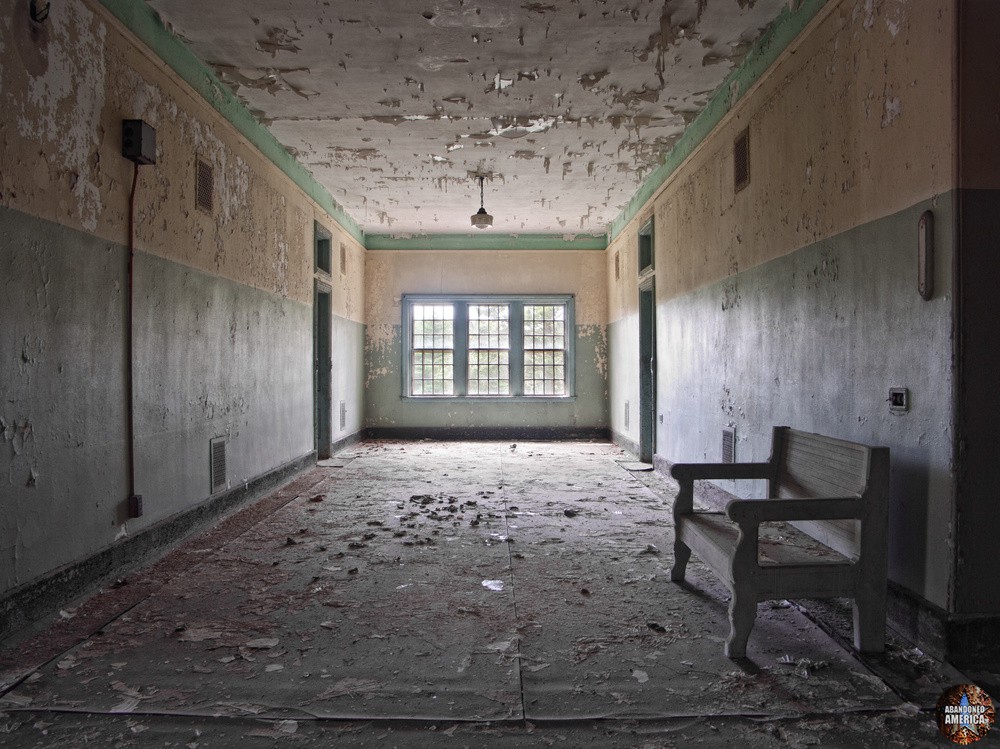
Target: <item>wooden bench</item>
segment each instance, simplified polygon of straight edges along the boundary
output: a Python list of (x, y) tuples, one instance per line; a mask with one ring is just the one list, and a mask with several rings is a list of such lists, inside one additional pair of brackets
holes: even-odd
[[(886, 447), (872, 447), (782, 427), (774, 427), (771, 458), (765, 463), (675, 464), (670, 471), (681, 487), (673, 506), (676, 536), (671, 580), (681, 582), (692, 550), (726, 584), (731, 594), (729, 605), (730, 632), (723, 649), (728, 658), (744, 657), (758, 602), (772, 599), (850, 597), (854, 599), (854, 647), (861, 652), (884, 651), (886, 602), (889, 451)], [(769, 499), (734, 499), (727, 504), (724, 512), (695, 512), (693, 506), (693, 481), (705, 479), (766, 479)], [(760, 523), (790, 523), (790, 533), (807, 533), (811, 548), (783, 542), (786, 535), (758, 544)]]

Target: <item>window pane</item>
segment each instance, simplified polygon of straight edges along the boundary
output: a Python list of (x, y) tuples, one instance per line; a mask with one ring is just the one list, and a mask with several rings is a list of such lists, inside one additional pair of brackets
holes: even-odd
[(509, 304), (468, 304), (468, 347), (467, 391), (469, 395), (510, 395), (509, 348), (510, 331), (509, 326)]
[(454, 312), (452, 304), (414, 304), (411, 308), (411, 330), (410, 393), (414, 395), (452, 395), (454, 391), (453, 370), (454, 354), (453, 350)]
[(565, 305), (524, 305), (524, 395), (563, 395), (567, 394), (565, 359), (566, 348), (565, 325)]

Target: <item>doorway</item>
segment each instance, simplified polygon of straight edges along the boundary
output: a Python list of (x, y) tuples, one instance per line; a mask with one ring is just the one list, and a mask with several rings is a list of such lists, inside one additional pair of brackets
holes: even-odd
[(639, 371), (640, 375), (639, 406), (639, 457), (641, 462), (652, 463), (656, 444), (656, 375), (655, 284), (653, 276), (647, 276), (639, 285)]
[(331, 332), (331, 287), (316, 281), (314, 297), (314, 425), (314, 445), (319, 460), (329, 458), (331, 454), (332, 383)]

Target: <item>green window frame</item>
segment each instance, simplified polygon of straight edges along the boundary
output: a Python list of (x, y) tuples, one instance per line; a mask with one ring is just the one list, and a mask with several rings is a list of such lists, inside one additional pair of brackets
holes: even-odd
[(402, 300), (403, 341), (402, 352), (402, 397), (407, 399), (518, 400), (563, 400), (575, 397), (575, 346), (574, 297), (570, 295), (403, 295)]

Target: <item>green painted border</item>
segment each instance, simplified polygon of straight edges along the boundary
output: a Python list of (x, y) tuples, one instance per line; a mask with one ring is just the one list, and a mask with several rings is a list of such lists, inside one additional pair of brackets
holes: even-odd
[(357, 223), (316, 180), (311, 173), (294, 158), (263, 125), (258, 122), (239, 99), (175, 36), (165, 28), (159, 16), (141, 0), (100, 0), (101, 4), (117, 18), (225, 118), (267, 158), (271, 161), (361, 244), (365, 245), (365, 235)]
[(654, 170), (609, 227), (609, 238), (613, 242), (669, 177), (711, 133), (733, 106), (763, 75), (828, 2), (828, 0), (798, 0), (793, 9), (787, 4), (775, 20), (754, 44), (741, 65), (728, 75), (712, 97), (706, 107), (686, 129), (681, 137), (665, 157), (663, 163)]
[(571, 250), (604, 251), (609, 243), (606, 235), (577, 235), (571, 240), (564, 239), (564, 235), (544, 234), (489, 234), (483, 235), (445, 234), (422, 235), (409, 238), (397, 238), (390, 235), (366, 235), (366, 249), (371, 250), (532, 250)]

